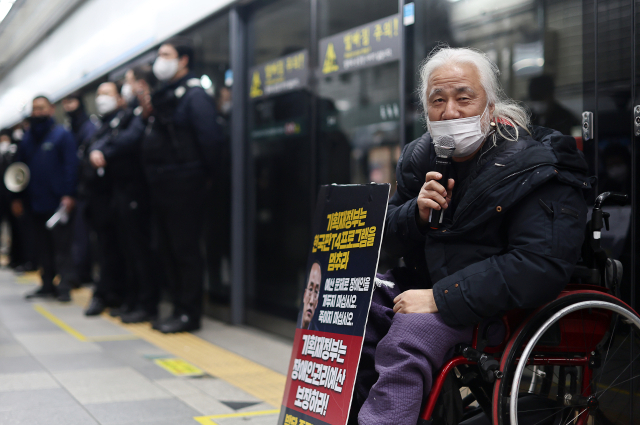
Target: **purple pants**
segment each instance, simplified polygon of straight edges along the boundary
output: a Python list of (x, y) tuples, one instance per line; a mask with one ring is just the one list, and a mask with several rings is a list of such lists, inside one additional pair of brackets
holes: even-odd
[[(396, 268), (396, 273), (389, 271), (383, 275), (377, 275), (380, 279), (396, 282), (396, 286), (392, 289), (384, 286), (375, 288), (367, 325), (362, 354), (357, 378), (352, 409), (354, 414), (362, 404), (357, 420), (359, 425), (379, 424), (416, 425), (424, 398), (432, 387), (433, 375), (452, 355), (453, 348), (459, 343), (471, 343), (473, 327), (452, 327), (445, 324), (438, 313), (432, 314), (393, 314), (393, 298), (408, 289), (416, 289), (403, 284)], [(351, 416), (349, 423), (355, 423), (355, 417)]]

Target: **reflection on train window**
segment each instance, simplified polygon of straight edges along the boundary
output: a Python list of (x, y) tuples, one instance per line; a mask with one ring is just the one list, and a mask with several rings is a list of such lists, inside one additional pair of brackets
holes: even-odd
[(319, 103), (320, 135), (319, 146), (321, 183), (392, 183), (395, 187), (395, 169), (400, 153), (399, 126), (399, 66), (396, 61), (374, 67), (322, 78), (319, 85)]
[(249, 255), (250, 273), (246, 290), (247, 320), (257, 326), (265, 326), (264, 314), (292, 320), (296, 319), (303, 286), (307, 251), (299, 248), (308, 246), (310, 230), (310, 218), (313, 189), (311, 185), (312, 156), (310, 132), (310, 94), (305, 81), (299, 87), (278, 92), (286, 81), (288, 68), (305, 68), (301, 60), (309, 50), (310, 1), (280, 0), (263, 5), (259, 2), (249, 21), (249, 59), (250, 69), (249, 108), (249, 126), (247, 130), (249, 142), (248, 211)]

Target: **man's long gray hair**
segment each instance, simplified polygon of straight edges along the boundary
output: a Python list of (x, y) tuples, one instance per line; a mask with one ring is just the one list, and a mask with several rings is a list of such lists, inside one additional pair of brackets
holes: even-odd
[[(486, 93), (488, 104), (495, 107), (493, 114), (495, 120), (509, 123), (515, 130), (515, 138), (518, 138), (518, 126), (523, 128), (527, 131), (530, 124), (529, 113), (517, 102), (508, 98), (503, 92), (498, 79), (500, 72), (497, 66), (490, 60), (486, 54), (478, 50), (470, 48), (451, 48), (447, 46), (438, 46), (420, 66), (420, 100), (424, 109), (425, 119), (428, 124), (428, 97), (427, 88), (430, 77), (433, 72), (442, 66), (452, 64), (471, 64), (475, 66), (480, 76), (480, 83)], [(513, 139), (513, 134), (506, 135), (500, 130), (500, 126), (496, 126), (498, 132), (502, 137)]]

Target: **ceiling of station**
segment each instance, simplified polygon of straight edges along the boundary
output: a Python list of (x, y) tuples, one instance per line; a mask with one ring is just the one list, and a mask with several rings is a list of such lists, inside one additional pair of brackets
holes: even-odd
[(45, 37), (63, 20), (86, 0), (17, 0), (10, 11), (0, 25), (0, 78), (6, 74), (24, 55)]

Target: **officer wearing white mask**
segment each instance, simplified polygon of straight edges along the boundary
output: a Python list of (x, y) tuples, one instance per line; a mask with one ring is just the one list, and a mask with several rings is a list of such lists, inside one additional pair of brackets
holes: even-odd
[(118, 307), (125, 297), (125, 267), (117, 237), (118, 233), (113, 208), (113, 185), (111, 159), (96, 147), (101, 146), (125, 128), (126, 103), (122, 98), (115, 83), (106, 81), (100, 85), (96, 93), (95, 102), (96, 109), (102, 120), (102, 124), (82, 152), (81, 173), (79, 189), (79, 196), (86, 205), (87, 222), (96, 235), (100, 249), (98, 260), (100, 267), (100, 276), (96, 283), (93, 299), (85, 314), (89, 316), (99, 314), (107, 307)]
[[(200, 241), (204, 225), (204, 211), (207, 182), (211, 180), (215, 182), (221, 166), (224, 138), (223, 131), (217, 121), (217, 114), (214, 101), (200, 85), (200, 80), (190, 71), (194, 64), (194, 51), (191, 39), (175, 37), (162, 44), (158, 51), (158, 57), (153, 65), (153, 73), (161, 83), (151, 96), (151, 105), (141, 99), (141, 105), (144, 111), (151, 111), (145, 122), (147, 129), (142, 145), (142, 158), (150, 188), (152, 210), (157, 218), (158, 232), (165, 244), (162, 248), (163, 264), (173, 270), (166, 270), (166, 275), (175, 278), (169, 285), (173, 290), (173, 314), (169, 317), (154, 323), (154, 328), (162, 332), (169, 333), (195, 330), (199, 328), (202, 311), (204, 262), (200, 248)], [(222, 205), (218, 208), (228, 208)]]

